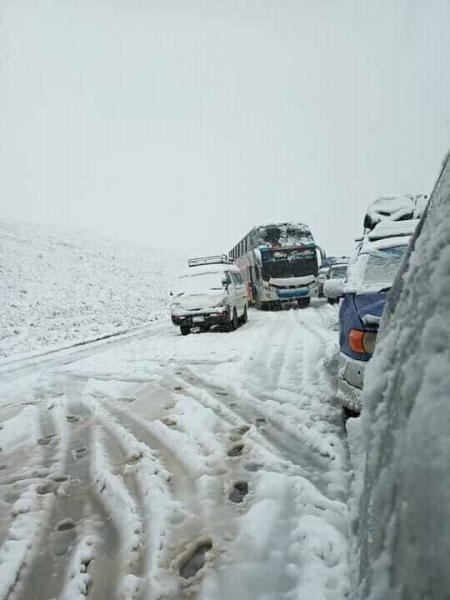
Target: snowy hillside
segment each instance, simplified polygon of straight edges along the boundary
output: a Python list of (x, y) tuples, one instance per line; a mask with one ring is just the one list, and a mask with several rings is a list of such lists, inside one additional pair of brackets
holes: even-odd
[(163, 254), (144, 248), (117, 242), (79, 230), (68, 230), (37, 225), (0, 221), (0, 359), (30, 351), (92, 338), (143, 324), (167, 314), (168, 292), (180, 265), (173, 259), (166, 259)]

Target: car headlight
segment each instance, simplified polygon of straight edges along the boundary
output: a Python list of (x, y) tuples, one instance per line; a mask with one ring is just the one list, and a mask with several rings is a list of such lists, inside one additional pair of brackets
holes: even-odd
[(377, 332), (354, 329), (351, 329), (349, 333), (349, 345), (352, 351), (356, 353), (367, 354), (371, 354), (374, 352), (377, 336)]

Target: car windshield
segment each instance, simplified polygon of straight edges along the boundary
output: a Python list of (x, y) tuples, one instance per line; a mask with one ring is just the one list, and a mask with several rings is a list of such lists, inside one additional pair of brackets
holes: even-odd
[(330, 272), (330, 279), (344, 279), (346, 275), (347, 269), (346, 265), (341, 267), (336, 267), (331, 269)]
[(315, 250), (309, 249), (305, 250), (283, 251), (266, 252), (263, 261), (262, 275), (265, 280), (272, 278), (283, 278), (300, 277), (310, 275), (317, 275), (318, 269), (317, 256)]
[(400, 245), (398, 246), (389, 247), (373, 250), (369, 253), (367, 262), (364, 273), (363, 282), (363, 287), (378, 291), (387, 290), (391, 287), (407, 247), (406, 245)]
[(213, 272), (186, 275), (181, 277), (179, 283), (179, 290), (178, 294), (197, 294), (206, 293), (212, 290), (223, 290), (222, 278), (225, 274), (221, 271)]

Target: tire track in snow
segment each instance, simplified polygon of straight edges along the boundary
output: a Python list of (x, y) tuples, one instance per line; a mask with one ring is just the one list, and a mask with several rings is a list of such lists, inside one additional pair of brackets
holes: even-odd
[(235, 427), (227, 429), (222, 448), (222, 468), (214, 472), (213, 468), (202, 474), (197, 465), (190, 464), (182, 452), (174, 451), (172, 435), (189, 436), (189, 431), (179, 430), (175, 432), (172, 428), (165, 425), (158, 419), (147, 422), (116, 406), (110, 401), (100, 400), (97, 396), (95, 400), (100, 406), (106, 420), (108, 412), (111, 418), (109, 424), (116, 428), (118, 436), (125, 436), (134, 440), (136, 444), (143, 444), (157, 454), (161, 467), (171, 474), (168, 484), (171, 493), (172, 507), (166, 523), (167, 532), (156, 564), (150, 570), (170, 591), (169, 598), (188, 598), (195, 597), (194, 588), (199, 585), (203, 570), (198, 571), (200, 558), (197, 554), (204, 547), (210, 559), (222, 552), (237, 529), (237, 522), (240, 513), (229, 498), (233, 489), (233, 483), (243, 480), (242, 469), (233, 458), (227, 457), (227, 452), (240, 439)]
[[(54, 471), (38, 491), (45, 498), (47, 508), (43, 516), (40, 536), (33, 555), (11, 598), (26, 599), (34, 597), (35, 590), (39, 589), (42, 597), (50, 598), (62, 596), (65, 583), (67, 567), (73, 547), (77, 545), (79, 532), (89, 523), (93, 531), (97, 531), (99, 538), (99, 551), (89, 565), (90, 572), (109, 573), (108, 580), (93, 576), (93, 584), (90, 597), (94, 598), (115, 597), (116, 573), (117, 536), (109, 521), (109, 516), (103, 509), (92, 490), (90, 472), (92, 421), (90, 413), (80, 404), (69, 402), (70, 412), (63, 415), (67, 428), (65, 433), (60, 419), (59, 427), (51, 435), (66, 438), (65, 457), (58, 465), (59, 469)], [(79, 598), (86, 596), (80, 592)]]
[[(192, 397), (230, 422), (245, 424), (252, 427), (251, 436), (281, 459), (302, 469), (302, 473), (322, 491), (328, 493), (331, 473), (335, 472), (335, 461), (340, 461), (341, 432), (336, 417), (336, 410), (331, 404), (333, 392), (320, 360), (323, 355), (326, 338), (304, 326), (305, 316), (310, 320), (316, 319), (314, 309), (304, 311), (291, 311), (287, 314), (273, 313), (273, 323), (266, 329), (264, 339), (259, 338), (257, 346), (266, 348), (256, 354), (256, 359), (251, 356), (245, 361), (243, 371), (250, 373), (243, 385), (231, 383), (226, 387), (219, 386), (212, 376), (203, 374), (198, 366), (178, 366), (175, 372), (179, 382)], [(287, 389), (279, 384), (285, 373), (298, 373), (296, 388), (294, 383)], [(296, 333), (299, 325), (302, 334)]]
[[(296, 473), (313, 481), (316, 486), (323, 491), (328, 485), (328, 480), (321, 481), (319, 474), (324, 470), (324, 459), (316, 445), (308, 444), (294, 425), (290, 430), (285, 417), (278, 420), (261, 407), (259, 402), (255, 407), (255, 398), (248, 393), (235, 394), (230, 388), (220, 388), (216, 385), (212, 385), (192, 372), (184, 378), (178, 375), (179, 381), (190, 396), (205, 407), (211, 409), (216, 415), (235, 427), (249, 427), (248, 439), (251, 444), (266, 457), (270, 454), (272, 465), (283, 471), (289, 470), (292, 474)], [(241, 402), (246, 399), (246, 408)]]

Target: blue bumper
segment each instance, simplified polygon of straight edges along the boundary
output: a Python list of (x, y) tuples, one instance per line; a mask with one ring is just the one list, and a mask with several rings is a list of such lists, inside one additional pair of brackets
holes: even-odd
[(310, 294), (310, 287), (300, 287), (302, 288), (288, 289), (277, 289), (277, 294), (279, 299), (283, 300), (284, 299), (289, 300), (287, 299), (292, 299), (304, 297), (308, 297)]

